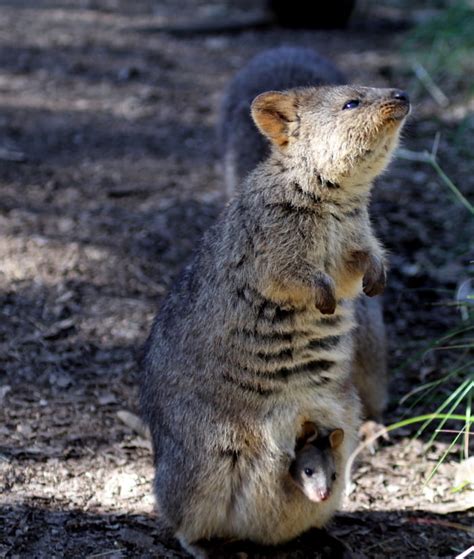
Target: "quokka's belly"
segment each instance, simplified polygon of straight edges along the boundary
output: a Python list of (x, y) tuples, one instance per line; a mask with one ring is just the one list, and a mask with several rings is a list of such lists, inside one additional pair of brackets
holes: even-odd
[[(322, 527), (327, 523), (335, 511), (340, 507), (344, 488), (344, 466), (350, 453), (354, 449), (357, 433), (357, 413), (341, 413), (342, 407), (329, 416), (326, 410), (322, 410), (327, 421), (332, 425), (344, 425), (346, 436), (343, 444), (340, 448), (339, 466), (340, 474), (334, 485), (330, 498), (326, 501), (319, 503), (310, 502), (299, 489), (290, 481), (288, 470), (290, 461), (285, 448), (280, 449), (282, 454), (274, 453), (270, 456), (262, 456), (260, 461), (246, 472), (240, 470), (239, 474), (241, 481), (240, 491), (234, 495), (232, 512), (229, 518), (234, 538), (247, 539), (266, 544), (278, 544), (289, 540), (314, 527)], [(318, 410), (314, 409), (312, 419), (319, 422)], [(295, 428), (294, 434), (295, 440), (297, 434)]]
[(262, 402), (263, 409), (265, 398), (269, 401), (284, 399), (301, 398), (302, 394), (310, 396), (333, 382), (341, 382), (347, 377), (349, 364), (352, 359), (353, 304), (349, 302), (341, 302), (333, 315), (324, 316), (316, 310), (298, 310), (282, 308), (272, 304), (256, 306), (253, 316), (251, 312), (254, 308), (249, 309), (244, 320), (236, 323), (231, 329), (226, 343), (222, 379), (230, 387), (234, 387), (233, 398), (253, 397)]
[(362, 293), (362, 280), (363, 276), (362, 273), (356, 273), (352, 270), (343, 268), (338, 275), (336, 282), (336, 300), (344, 299), (342, 300), (354, 299)]
[[(351, 422), (341, 390), (348, 375), (351, 356), (352, 304), (340, 304), (334, 315), (326, 317), (317, 312), (298, 312), (262, 303), (254, 306), (255, 312), (234, 323), (224, 348), (221, 381), (229, 406), (229, 414), (241, 413), (255, 428), (262, 445), (252, 446), (250, 459), (239, 447), (226, 446), (227, 464), (215, 483), (209, 484), (214, 472), (202, 477), (202, 489), (199, 493), (199, 514), (192, 510), (181, 530), (191, 539), (202, 537), (248, 538), (261, 543), (278, 543), (291, 539), (311, 527), (324, 525), (339, 505), (343, 478), (328, 501), (318, 504), (311, 503), (297, 490), (288, 487), (289, 466), (302, 422), (309, 420), (328, 428), (336, 428), (348, 424), (347, 449), (351, 443)], [(246, 437), (230, 437), (238, 443)], [(242, 428), (235, 425), (236, 433)]]
[[(341, 504), (344, 476), (342, 472), (329, 500), (323, 503), (312, 503), (298, 490), (288, 489), (288, 477), (289, 461), (285, 461), (294, 448), (302, 424), (306, 421), (312, 421), (325, 428), (344, 428), (346, 435), (344, 444), (341, 450), (341, 468), (343, 469), (349, 455), (355, 445), (360, 415), (358, 401), (351, 396), (352, 387), (347, 386), (350, 368), (351, 344), (349, 340), (344, 341), (347, 347), (339, 348), (336, 338), (351, 334), (343, 331), (339, 334), (311, 339), (315, 352), (308, 352), (309, 361), (302, 364), (280, 366), (275, 369), (262, 369), (268, 372), (267, 389), (272, 390), (273, 410), (280, 408), (281, 412), (270, 413), (268, 430), (276, 448), (270, 457), (263, 457), (259, 463), (259, 470), (250, 470), (241, 478), (246, 480), (247, 488), (243, 489), (235, 509), (236, 519), (233, 524), (237, 538), (248, 538), (262, 543), (275, 544), (290, 540), (312, 527), (323, 527)], [(301, 340), (302, 347), (306, 348), (308, 344)]]

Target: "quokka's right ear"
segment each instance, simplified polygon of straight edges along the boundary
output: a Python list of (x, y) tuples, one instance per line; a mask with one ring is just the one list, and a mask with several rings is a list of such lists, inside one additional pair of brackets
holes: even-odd
[(257, 96), (252, 103), (251, 108), (252, 117), (260, 132), (272, 141), (277, 147), (282, 148), (288, 145), (291, 131), (289, 125), (297, 120), (297, 115), (296, 100), (294, 95), (290, 93), (286, 93), (271, 91)]

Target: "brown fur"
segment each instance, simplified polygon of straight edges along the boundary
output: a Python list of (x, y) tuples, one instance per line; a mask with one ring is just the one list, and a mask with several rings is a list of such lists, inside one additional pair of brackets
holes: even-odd
[[(343, 490), (343, 475), (335, 481), (329, 498), (323, 502), (312, 503), (296, 488), (288, 487), (288, 471), (294, 456), (295, 443), (305, 421), (316, 422), (329, 431), (344, 426), (345, 436), (337, 451), (340, 464), (345, 464), (357, 438), (360, 412), (358, 399), (350, 379), (353, 352), (354, 298), (359, 295), (367, 268), (349, 272), (348, 259), (361, 250), (383, 261), (383, 253), (371, 229), (366, 209), (372, 180), (385, 166), (397, 141), (399, 130), (391, 125), (398, 106), (392, 103), (393, 90), (345, 87), (300, 89), (284, 92), (286, 102), (282, 110), (278, 96), (267, 97), (264, 104), (267, 113), (260, 125), (276, 138), (271, 156), (253, 171), (214, 227), (206, 235), (196, 255), (162, 305), (148, 342), (141, 396), (144, 414), (152, 432), (156, 467), (155, 490), (160, 511), (184, 546), (198, 554), (193, 542), (210, 537), (241, 538), (272, 544), (287, 541), (313, 526), (322, 527), (338, 507)], [(342, 106), (355, 97), (362, 99), (362, 111), (346, 114)], [(272, 121), (286, 121), (290, 104), (295, 108), (296, 121), (279, 128)], [(336, 302), (333, 314), (326, 315), (329, 297), (321, 297), (321, 290), (332, 294)], [(285, 133), (289, 142), (280, 141)]]

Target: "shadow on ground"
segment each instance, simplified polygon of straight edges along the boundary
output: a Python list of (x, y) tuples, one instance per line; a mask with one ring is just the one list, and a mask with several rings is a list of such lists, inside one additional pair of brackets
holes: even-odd
[[(436, 557), (454, 557), (470, 545), (469, 527), (465, 524), (446, 523), (443, 517), (415, 511), (411, 512), (391, 511), (371, 513), (360, 512), (355, 515), (338, 515), (328, 532), (313, 530), (287, 544), (275, 547), (267, 547), (243, 542), (225, 543), (212, 542), (205, 545), (212, 559), (240, 558), (249, 556), (255, 559), (341, 559), (386, 558), (401, 559), (400, 549), (404, 549), (403, 559), (432, 559)], [(44, 508), (39, 504), (24, 506), (18, 505), (6, 506), (0, 509), (0, 520), (4, 536), (0, 545), (1, 556), (8, 556), (9, 550), (15, 550), (14, 555), (19, 558), (51, 559), (58, 557), (105, 557), (117, 559), (136, 558), (160, 558), (167, 559), (187, 557), (171, 534), (152, 517), (143, 515), (112, 514), (71, 510), (65, 502)], [(431, 547), (431, 541), (436, 541), (435, 546)], [(341, 543), (342, 536), (347, 546)]]

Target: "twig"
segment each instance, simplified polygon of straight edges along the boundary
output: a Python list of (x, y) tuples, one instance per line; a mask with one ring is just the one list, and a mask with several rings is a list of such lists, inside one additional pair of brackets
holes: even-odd
[(439, 87), (433, 80), (427, 70), (420, 63), (416, 63), (411, 66), (416, 76), (437, 103), (442, 107), (447, 107), (450, 103), (448, 98)]
[[(397, 155), (401, 158), (407, 160), (430, 164), (445, 184), (473, 216), (474, 214), (474, 208), (455, 185), (444, 172), (437, 162), (437, 161), (433, 153), (426, 152), (416, 152), (401, 148), (397, 150)], [(438, 149), (436, 144), (436, 152)], [(434, 142), (436, 143), (436, 137)], [(433, 150), (435, 147), (434, 143)]]
[(143, 421), (140, 417), (126, 410), (119, 410), (117, 413), (118, 418), (128, 427), (133, 431), (143, 438), (149, 440), (151, 439), (150, 431), (147, 425)]
[(364, 548), (364, 552), (366, 552), (370, 550), (372, 550), (383, 545), (384, 545), (389, 542), (394, 541), (399, 538), (398, 534), (397, 536), (393, 536), (389, 538), (383, 539), (383, 540), (370, 545), (369, 546)]
[(433, 413), (406, 419), (386, 427), (384, 427), (361, 443), (357, 447), (348, 458), (345, 469), (345, 482), (346, 488), (349, 488), (351, 483), (350, 480), (351, 470), (355, 460), (360, 453), (378, 439), (383, 436), (387, 436), (392, 431), (413, 424), (436, 419), (447, 419), (466, 422), (467, 420), (470, 425), (474, 420), (472, 415), (468, 420), (466, 416), (454, 414), (449, 414)]
[(464, 559), (466, 558), (473, 553), (474, 553), (474, 546), (472, 546), (460, 554), (456, 556), (456, 558), (454, 559)]
[(116, 554), (118, 552), (122, 557), (122, 549), (112, 549), (92, 554), (87, 556), (87, 559), (95, 559), (105, 557)]
[(436, 432), (443, 433), (447, 433), (458, 434), (463, 433), (465, 432), (464, 427), (462, 430), (446, 429), (435, 429)]

